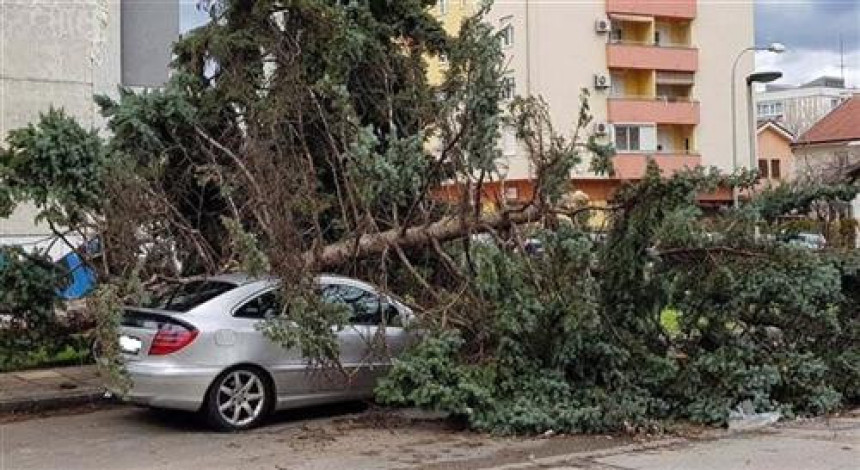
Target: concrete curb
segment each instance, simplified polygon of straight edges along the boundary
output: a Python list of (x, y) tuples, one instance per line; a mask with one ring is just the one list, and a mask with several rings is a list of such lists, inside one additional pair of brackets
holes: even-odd
[(0, 413), (20, 413), (24, 412), (29, 413), (43, 411), (54, 410), (69, 407), (107, 402), (104, 391), (99, 389), (88, 389), (86, 390), (75, 390), (64, 393), (56, 393), (44, 395), (4, 400), (0, 401)]
[(625, 453), (647, 451), (688, 444), (692, 441), (688, 440), (690, 439), (669, 437), (647, 442), (631, 444), (591, 451), (577, 452), (572, 453), (532, 459), (528, 462), (523, 462), (507, 464), (500, 466), (493, 467), (487, 470), (523, 470), (556, 467), (560, 465), (566, 465), (582, 463), (583, 460), (595, 459)]
[(21, 412), (33, 412), (96, 403), (104, 401), (104, 389), (94, 366), (69, 367), (12, 372), (0, 374), (0, 413)]

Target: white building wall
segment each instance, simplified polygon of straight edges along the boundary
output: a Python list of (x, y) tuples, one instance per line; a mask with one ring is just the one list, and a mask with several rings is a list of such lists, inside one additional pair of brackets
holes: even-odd
[[(731, 76), (732, 64), (740, 51), (754, 44), (754, 14), (752, 1), (730, 2), (715, 0), (699, 0), (698, 13), (693, 23), (693, 46), (699, 48), (699, 68), (695, 76), (694, 98), (700, 101), (700, 122), (697, 128), (697, 145), (702, 157), (702, 164), (708, 166), (714, 165), (725, 171), (732, 171), (732, 139)], [(736, 76), (736, 110), (738, 165), (749, 167), (750, 153), (749, 135), (752, 131), (748, 116), (745, 77), (753, 71), (754, 57), (753, 52), (746, 52), (739, 63)]]
[(765, 91), (757, 93), (756, 98), (757, 105), (764, 104), (781, 103), (783, 112), (775, 115), (758, 113), (759, 119), (776, 119), (785, 127), (797, 136), (803, 133), (842, 102), (851, 97), (854, 90), (841, 88), (817, 87), (800, 87), (792, 89), (773, 91)]
[[(62, 108), (86, 127), (100, 127), (101, 122), (97, 107), (92, 98), (94, 94), (116, 94), (121, 79), (120, 45), (120, 5), (118, 0), (1, 0), (0, 5), (0, 140), (4, 146), (8, 131), (25, 126), (51, 107)], [(46, 227), (33, 225), (34, 207), (23, 204), (12, 217), (6, 220), (0, 219), (0, 244), (44, 239), (50, 232)]]
[(98, 113), (91, 96), (98, 93), (115, 93), (120, 81), (120, 31), (119, 2), (103, 0), (4, 0), (0, 5), (0, 136), (5, 136), (10, 130), (21, 127), (34, 120), (51, 106), (60, 107), (86, 125), (97, 125)]
[[(606, 98), (610, 90), (594, 91), (593, 86), (595, 73), (608, 74), (606, 63), (606, 34), (595, 34), (594, 25), (595, 21), (606, 16), (604, 3), (599, 1), (587, 2), (541, 2), (521, 0), (497, 1), (486, 19), (493, 25), (499, 28), (508, 17), (515, 28), (514, 45), (505, 50), (510, 70), (516, 81), (518, 95), (526, 96), (533, 95), (542, 97), (548, 102), (554, 126), (567, 135), (571, 135), (578, 117), (580, 91), (587, 87), (592, 95), (589, 101), (595, 120), (606, 121)], [(508, 158), (509, 171), (507, 177), (511, 179), (523, 179), (533, 176), (524, 150), (520, 148), (516, 155)]]

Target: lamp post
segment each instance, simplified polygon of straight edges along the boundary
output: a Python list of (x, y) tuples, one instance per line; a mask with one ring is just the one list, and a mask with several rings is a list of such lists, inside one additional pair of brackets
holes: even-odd
[[(783, 53), (786, 49), (784, 45), (780, 43), (773, 43), (767, 46), (754, 46), (748, 47), (740, 51), (734, 60), (731, 72), (731, 108), (732, 130), (732, 169), (737, 171), (737, 138), (736, 109), (737, 105), (736, 100), (736, 72), (737, 66), (742, 56), (749, 51), (767, 51), (775, 53)], [(734, 206), (737, 207), (738, 203), (738, 195), (737, 191), (733, 191)]]
[(746, 82), (748, 106), (749, 133), (750, 153), (750, 168), (752, 169), (756, 167), (757, 154), (756, 149), (756, 138), (757, 124), (755, 116), (755, 105), (753, 97), (753, 83), (768, 83), (777, 80), (783, 76), (782, 72), (776, 71), (755, 72), (746, 77)]

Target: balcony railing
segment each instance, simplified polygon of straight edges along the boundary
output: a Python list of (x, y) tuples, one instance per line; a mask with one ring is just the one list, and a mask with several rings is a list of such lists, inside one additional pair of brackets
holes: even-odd
[(698, 153), (686, 152), (650, 152), (634, 153), (620, 152), (613, 157), (614, 174), (616, 178), (624, 180), (635, 179), (639, 179), (644, 175), (649, 159), (654, 160), (664, 175), (668, 176), (684, 169), (697, 167), (701, 165), (701, 157)]
[(671, 42), (664, 40), (657, 42), (652, 40), (650, 41), (639, 41), (613, 38), (608, 43), (613, 44), (643, 46), (654, 47), (677, 48), (691, 48), (695, 47), (691, 43)]
[(606, 9), (607, 13), (614, 13), (640, 15), (669, 18), (686, 19), (695, 19), (697, 12), (697, 0), (606, 0)]
[(644, 44), (611, 43), (607, 45), (607, 64), (609, 68), (669, 71), (682, 72), (695, 72), (698, 68), (698, 49), (690, 47), (672, 47), (648, 45)]
[(691, 97), (680, 95), (649, 95), (625, 94), (611, 93), (609, 96), (610, 99), (642, 100), (647, 100), (669, 102), (682, 102), (687, 103), (695, 101)]
[(695, 125), (699, 123), (700, 117), (700, 110), (698, 102), (685, 97), (677, 97), (673, 100), (656, 98), (636, 98), (624, 97), (620, 98), (610, 97), (607, 101), (607, 117), (610, 122), (651, 122), (659, 124)]

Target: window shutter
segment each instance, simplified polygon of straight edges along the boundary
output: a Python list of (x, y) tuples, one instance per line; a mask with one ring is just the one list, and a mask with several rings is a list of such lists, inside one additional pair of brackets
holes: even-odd
[(639, 128), (640, 142), (640, 150), (647, 152), (654, 152), (656, 149), (656, 126), (643, 126)]
[(779, 159), (773, 159), (771, 162), (771, 177), (775, 179), (779, 179), (781, 178), (781, 174), (780, 161)]

